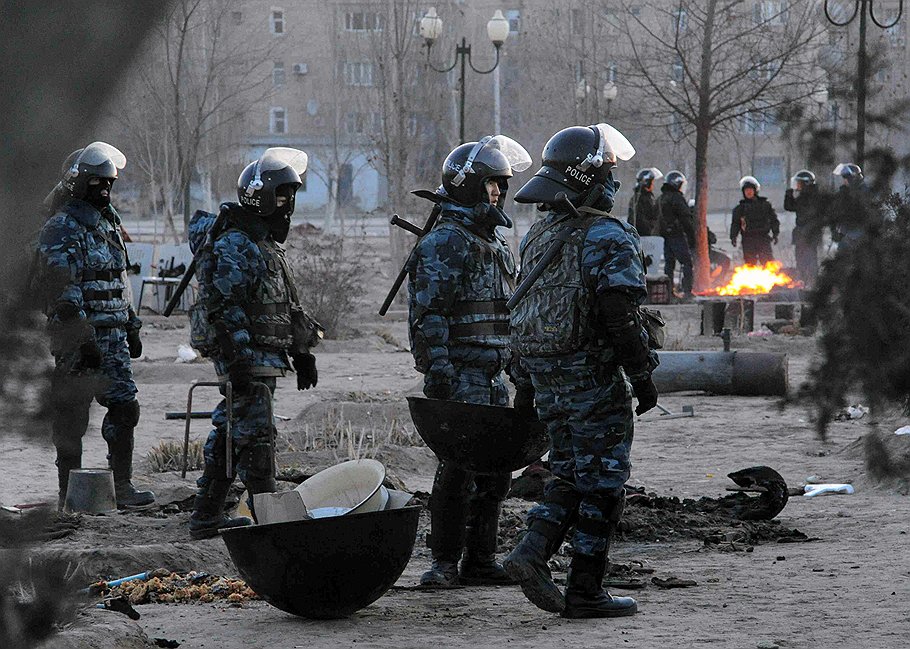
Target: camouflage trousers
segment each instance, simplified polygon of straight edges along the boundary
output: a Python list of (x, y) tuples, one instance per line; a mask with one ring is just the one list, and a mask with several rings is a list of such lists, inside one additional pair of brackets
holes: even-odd
[[(276, 377), (255, 377), (256, 381), (263, 383), (270, 390), (267, 397), (261, 387), (254, 385), (242, 393), (233, 393), (233, 417), (231, 421), (232, 456), (231, 460), (234, 473), (249, 489), (252, 484), (274, 481), (274, 463), (271, 450), (272, 436), (276, 434), (274, 423), (270, 417), (270, 400), (276, 388)], [(212, 417), (213, 429), (209, 434), (204, 446), (205, 472), (197, 481), (197, 486), (204, 487), (212, 476), (226, 477), (226, 455), (227, 415), (226, 400), (222, 399), (214, 411)]]
[(82, 438), (88, 429), (90, 405), (93, 399), (108, 410), (103, 420), (101, 431), (104, 439), (110, 445), (120, 441), (132, 440), (133, 430), (139, 419), (139, 406), (136, 396), (138, 391), (134, 381), (125, 330), (121, 328), (99, 328), (95, 331), (95, 337), (102, 354), (101, 366), (96, 369), (80, 368), (79, 351), (73, 351), (56, 356), (51, 385), (51, 396), (53, 439), (59, 457), (80, 458), (82, 451)]
[[(498, 524), (499, 506), (508, 494), (511, 483), (511, 473), (479, 474), (465, 470), (440, 460), (435, 476), (429, 507), (431, 518), (431, 531), (426, 542), (435, 556), (456, 562), (461, 555), (469, 529), (483, 529), (483, 517), (490, 517), (493, 525)], [(498, 368), (481, 368), (464, 365), (456, 360), (453, 364), (455, 368), (450, 399), (463, 402), (504, 406), (508, 405), (509, 395), (502, 373)]]
[(529, 371), (535, 390), (536, 409), (550, 436), (551, 444), (549, 459), (554, 479), (546, 486), (544, 501), (529, 512), (528, 520), (541, 519), (563, 527), (576, 522), (576, 530), (571, 540), (575, 553), (593, 556), (606, 552), (608, 542), (606, 528), (620, 515), (625, 483), (630, 475), (630, 453), (633, 437), (632, 390), (621, 369), (605, 374), (596, 360), (584, 354), (564, 357), (521, 359)]

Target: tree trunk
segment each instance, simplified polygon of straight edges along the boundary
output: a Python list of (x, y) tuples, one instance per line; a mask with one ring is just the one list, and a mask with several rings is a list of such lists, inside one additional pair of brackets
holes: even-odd
[(698, 292), (710, 289), (710, 265), (708, 251), (707, 225), (708, 187), (708, 169), (707, 164), (709, 141), (711, 128), (710, 101), (713, 45), (713, 33), (717, 0), (709, 0), (706, 8), (705, 29), (702, 51), (699, 84), (699, 111), (696, 127), (696, 223), (694, 260), (694, 291)]

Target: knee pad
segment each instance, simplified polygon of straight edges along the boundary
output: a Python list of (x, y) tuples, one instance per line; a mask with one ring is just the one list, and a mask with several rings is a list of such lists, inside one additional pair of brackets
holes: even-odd
[(138, 424), (140, 416), (140, 406), (138, 400), (134, 400), (127, 402), (110, 404), (108, 407), (108, 414), (112, 424), (119, 426), (132, 429)]

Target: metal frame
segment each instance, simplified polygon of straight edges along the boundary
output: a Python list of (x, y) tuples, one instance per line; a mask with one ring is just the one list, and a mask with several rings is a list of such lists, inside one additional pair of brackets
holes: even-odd
[[(226, 438), (225, 442), (226, 460), (226, 475), (227, 479), (233, 479), (233, 450), (232, 431), (233, 409), (233, 389), (232, 384), (230, 380), (223, 382), (193, 382), (188, 391), (187, 404), (187, 413), (185, 430), (181, 478), (185, 480), (187, 471), (189, 439), (190, 435), (193, 392), (198, 387), (225, 387), (226, 413)], [(274, 429), (274, 415), (271, 391), (266, 384), (260, 381), (254, 381), (249, 385), (263, 392), (268, 406), (268, 419)], [(275, 470), (277, 457), (276, 450), (276, 444), (277, 430), (273, 430), (269, 434), (273, 473)]]

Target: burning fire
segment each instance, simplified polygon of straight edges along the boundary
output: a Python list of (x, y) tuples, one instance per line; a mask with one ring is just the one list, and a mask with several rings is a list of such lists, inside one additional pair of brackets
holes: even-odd
[(762, 266), (746, 264), (735, 268), (732, 278), (728, 284), (711, 290), (709, 294), (725, 296), (751, 294), (762, 294), (769, 293), (773, 287), (778, 286), (793, 288), (801, 286), (801, 282), (794, 280), (786, 274), (781, 272), (782, 264), (777, 261), (771, 261)]

